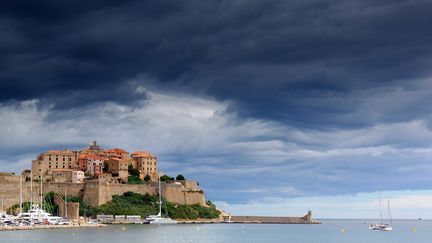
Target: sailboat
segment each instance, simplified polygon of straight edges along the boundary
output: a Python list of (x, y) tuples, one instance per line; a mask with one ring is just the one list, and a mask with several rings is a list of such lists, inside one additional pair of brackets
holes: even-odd
[(150, 215), (147, 217), (145, 222), (142, 223), (153, 224), (177, 224), (177, 221), (172, 219), (168, 217), (163, 217), (162, 214), (162, 210), (161, 212), (162, 207), (161, 190), (160, 179), (159, 177), (158, 184), (159, 203), (159, 211), (157, 215)]
[(383, 223), (382, 214), (381, 199), (381, 195), (379, 201), (380, 209), (380, 222), (378, 223), (372, 224), (369, 226), (369, 230), (373, 230), (388, 231), (392, 231), (392, 225), (391, 227), (392, 221), (390, 206), (390, 203), (388, 199), (387, 211), (388, 217), (390, 224)]
[(43, 208), (43, 177), (41, 177), (40, 186), (40, 192), (39, 196), (40, 204), (34, 203), (33, 200), (33, 177), (31, 172), (30, 199), (30, 209), (26, 212), (22, 212), (22, 178), (20, 184), (20, 213), (15, 217), (19, 220), (29, 222), (30, 225), (33, 225), (34, 223), (41, 224), (57, 224), (63, 219), (62, 217), (54, 216), (47, 212)]

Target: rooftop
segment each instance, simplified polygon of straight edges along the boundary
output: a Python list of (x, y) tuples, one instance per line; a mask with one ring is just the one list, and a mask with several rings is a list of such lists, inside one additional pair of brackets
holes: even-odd
[(150, 152), (144, 151), (137, 151), (135, 152), (134, 152), (130, 155), (133, 157), (154, 157)]
[(130, 153), (124, 150), (119, 148), (114, 148), (112, 149), (106, 150), (106, 152), (111, 153), (122, 153), (126, 154)]

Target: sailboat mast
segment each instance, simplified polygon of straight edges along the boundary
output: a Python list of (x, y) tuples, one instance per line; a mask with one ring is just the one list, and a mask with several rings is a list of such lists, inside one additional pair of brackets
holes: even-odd
[(390, 225), (392, 225), (392, 218), (390, 206), (389, 199), (388, 201), (388, 216), (390, 221)]
[(23, 186), (22, 179), (22, 175), (20, 175), (20, 213), (22, 213), (22, 202), (23, 204), (22, 200), (23, 202), (22, 191), (22, 184)]
[(33, 200), (33, 174), (31, 170), (31, 174), (30, 187), (30, 209), (32, 208)]
[(29, 208), (30, 216), (30, 222), (33, 223), (33, 213), (31, 211), (33, 207), (33, 174), (31, 169), (31, 174), (30, 189), (30, 210)]
[(159, 177), (158, 183), (158, 187), (159, 193), (158, 191), (159, 195), (159, 215), (161, 215), (161, 208), (162, 204), (161, 195), (161, 188), (160, 179)]
[(381, 198), (381, 191), (379, 194), (379, 202), (380, 216), (380, 224), (382, 224), (382, 213)]
[(65, 218), (69, 217), (67, 215), (67, 195), (66, 186), (65, 188), (65, 201), (64, 199), (65, 203)]
[(43, 209), (43, 175), (41, 174), (40, 190), (40, 209)]

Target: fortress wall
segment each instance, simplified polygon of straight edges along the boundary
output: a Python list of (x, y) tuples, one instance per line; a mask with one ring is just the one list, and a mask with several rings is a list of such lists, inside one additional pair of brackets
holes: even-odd
[(136, 193), (143, 194), (143, 195), (147, 193), (151, 195), (155, 194), (157, 192), (157, 188), (144, 184), (139, 185), (121, 184), (111, 184), (101, 183), (103, 184), (99, 184), (99, 198), (98, 205), (103, 204), (111, 200), (113, 195), (121, 195), (126, 192), (131, 191)]
[[(19, 204), (20, 192), (20, 178), (19, 176), (9, 175), (3, 175), (5, 176), (0, 176), (0, 203), (1, 205), (1, 200), (3, 200), (5, 210), (15, 204)], [(29, 193), (24, 193), (22, 194), (26, 194), (26, 200), (29, 200)], [(23, 189), (24, 187), (24, 182), (23, 184)]]
[(183, 187), (180, 185), (166, 184), (162, 184), (162, 197), (164, 197), (167, 201), (179, 204), (188, 204), (190, 205), (195, 204), (199, 204), (203, 206), (207, 205), (206, 204), (205, 201), (204, 192), (201, 190), (195, 190), (187, 189)]
[(80, 195), (80, 191), (84, 188), (84, 184), (82, 183), (44, 183), (43, 185), (43, 189), (46, 194), (46, 192), (50, 192), (52, 191), (60, 195), (65, 195), (65, 190), (68, 197), (79, 197)]
[(203, 191), (185, 191), (185, 197), (186, 199), (185, 204), (189, 204), (190, 205), (195, 204), (199, 204), (202, 206), (206, 206), (206, 202)]
[(102, 204), (100, 198), (100, 184), (102, 184), (98, 181), (97, 180), (93, 181), (87, 181), (85, 185), (85, 190), (83, 196), (83, 201), (88, 204), (93, 206), (97, 206)]
[[(68, 197), (77, 196), (83, 196), (83, 201), (91, 205), (95, 206), (103, 204), (111, 200), (113, 195), (121, 195), (125, 192), (130, 191), (137, 193), (144, 194), (148, 193), (152, 195), (157, 193), (157, 183), (137, 185), (119, 184), (109, 184), (95, 180), (84, 183), (43, 183), (43, 188), (44, 194), (51, 191), (61, 195), (65, 194), (66, 187)], [(181, 185), (177, 184), (170, 184), (162, 183), (162, 197), (171, 202), (181, 204), (195, 204), (206, 205), (205, 202), (204, 192), (202, 190), (185, 188)], [(19, 204), (20, 190), (20, 176), (12, 175), (0, 175), (0, 202), (4, 198), (4, 208), (7, 209), (15, 204)], [(23, 181), (23, 202), (30, 201), (30, 182)], [(40, 183), (33, 182), (33, 198), (35, 202), (39, 200)], [(193, 182), (189, 186), (196, 188)]]
[[(16, 204), (19, 204), (20, 198), (20, 176), (10, 175), (2, 175), (0, 178), (0, 200), (4, 198), (4, 208), (6, 209)], [(83, 184), (61, 183), (43, 183), (43, 192), (44, 196), (47, 192), (54, 191), (60, 195), (64, 195), (65, 188), (67, 188), (67, 194), (70, 196), (79, 196), (79, 193), (83, 186)], [(22, 185), (23, 189), (23, 202), (30, 201), (31, 189), (31, 183), (28, 181), (24, 181), (24, 176)], [(40, 198), (40, 183), (33, 182), (33, 201), (39, 202)]]

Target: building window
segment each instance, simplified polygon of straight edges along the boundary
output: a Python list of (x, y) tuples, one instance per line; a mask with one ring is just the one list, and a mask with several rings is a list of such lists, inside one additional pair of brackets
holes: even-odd
[(56, 161), (58, 161), (58, 158), (56, 158)]

